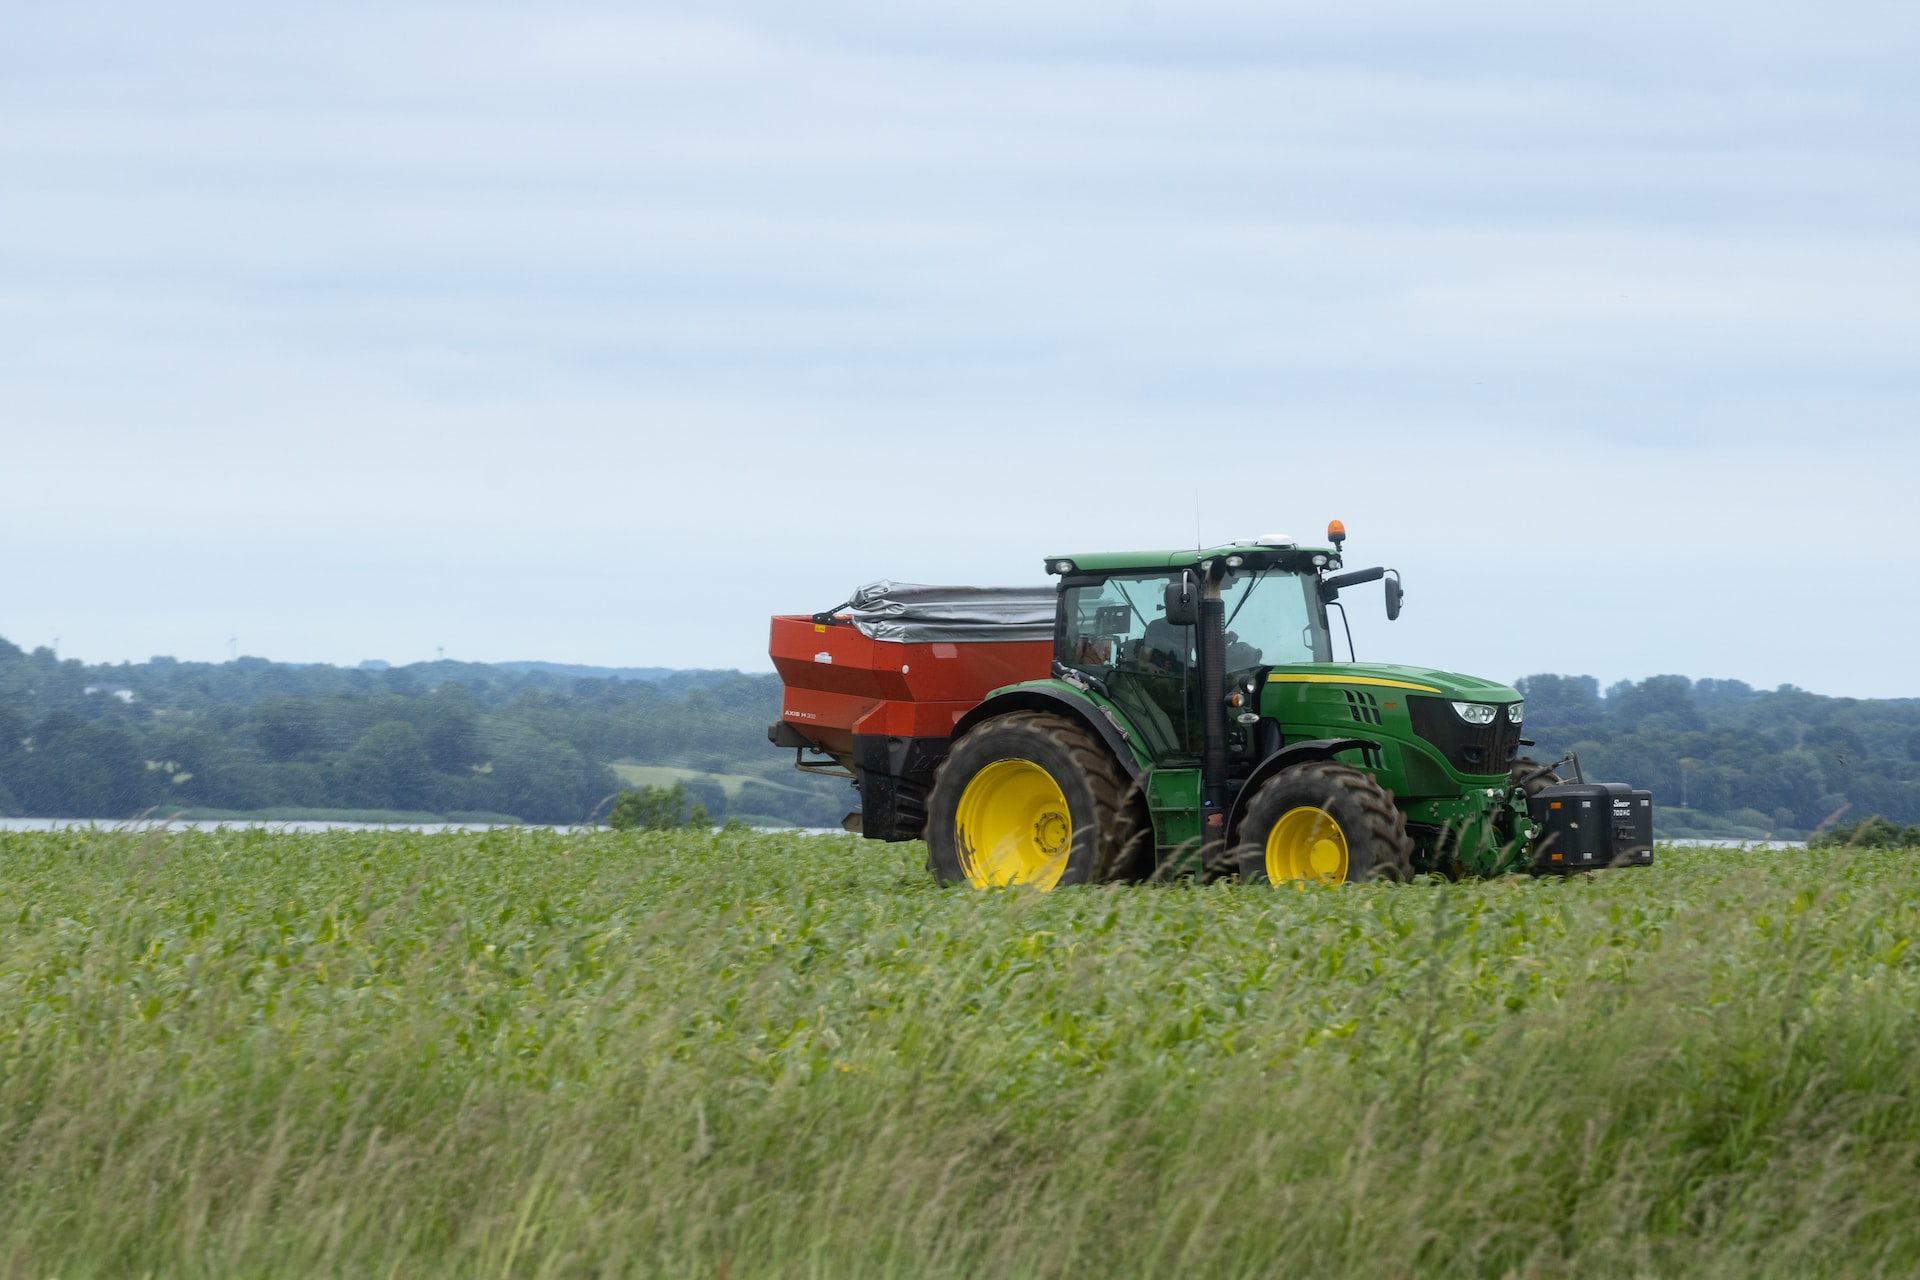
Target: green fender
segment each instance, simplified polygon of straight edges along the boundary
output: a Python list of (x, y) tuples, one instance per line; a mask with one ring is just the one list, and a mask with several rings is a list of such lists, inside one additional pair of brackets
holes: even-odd
[(1137, 780), (1143, 772), (1142, 754), (1117, 713), (1062, 682), (1014, 687), (991, 695), (956, 722), (950, 742), (957, 741), (966, 731), (984, 721), (1015, 710), (1035, 710), (1062, 714), (1092, 730), (1105, 741), (1131, 780)]
[(1238, 829), (1248, 800), (1266, 780), (1284, 770), (1299, 764), (1335, 759), (1337, 754), (1344, 751), (1379, 746), (1375, 741), (1354, 738), (1301, 741), (1284, 747), (1262, 760), (1235, 797), (1229, 812), (1226, 837), (1230, 846), (1237, 838)]

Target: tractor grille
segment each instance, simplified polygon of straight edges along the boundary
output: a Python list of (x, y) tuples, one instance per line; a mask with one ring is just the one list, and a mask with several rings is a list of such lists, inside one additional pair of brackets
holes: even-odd
[(1503, 705), (1493, 723), (1481, 726), (1468, 724), (1455, 712), (1449, 699), (1410, 694), (1406, 699), (1414, 733), (1439, 749), (1456, 769), (1464, 773), (1486, 775), (1506, 775), (1516, 757), (1523, 729), (1508, 719)]

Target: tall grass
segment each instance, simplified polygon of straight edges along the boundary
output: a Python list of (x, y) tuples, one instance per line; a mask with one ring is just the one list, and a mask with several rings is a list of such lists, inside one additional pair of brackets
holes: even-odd
[(692, 1276), (1875, 1275), (1920, 1267), (1920, 1023), (1915, 1019), (1920, 875), (1909, 855), (1662, 850), (1656, 868), (1577, 880), (1296, 891), (1177, 887), (979, 895), (931, 886), (918, 847), (758, 835), (282, 834), (244, 832), (135, 835), (75, 832), (0, 838), (0, 1275)]

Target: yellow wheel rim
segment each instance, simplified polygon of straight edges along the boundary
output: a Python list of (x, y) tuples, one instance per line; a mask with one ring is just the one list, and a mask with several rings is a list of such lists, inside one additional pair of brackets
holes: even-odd
[(1337, 821), (1325, 811), (1316, 807), (1303, 806), (1287, 811), (1273, 826), (1266, 841), (1265, 864), (1269, 879), (1275, 883), (1314, 881), (1336, 884), (1345, 882), (1348, 876), (1349, 858), (1347, 841)]
[(979, 888), (1027, 884), (1044, 891), (1055, 887), (1064, 871), (1072, 839), (1072, 824), (1066, 799), (1056, 780), (1043, 767), (1025, 760), (1009, 759), (992, 762), (973, 776), (960, 797), (957, 811), (956, 842), (960, 864), (969, 882)]

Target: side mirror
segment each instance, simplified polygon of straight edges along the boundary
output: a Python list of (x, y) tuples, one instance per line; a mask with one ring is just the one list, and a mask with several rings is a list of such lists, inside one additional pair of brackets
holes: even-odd
[(1323, 602), (1332, 603), (1338, 598), (1340, 590), (1344, 587), (1367, 583), (1380, 579), (1387, 571), (1380, 567), (1373, 567), (1323, 578), (1319, 585), (1319, 592)]
[(1386, 613), (1389, 620), (1396, 620), (1400, 614), (1403, 600), (1403, 592), (1397, 570), (1389, 570), (1390, 576), (1384, 581), (1384, 589)]
[(1178, 626), (1195, 626), (1198, 619), (1199, 592), (1192, 573), (1183, 573), (1179, 580), (1168, 583), (1164, 597), (1165, 621)]

